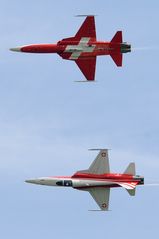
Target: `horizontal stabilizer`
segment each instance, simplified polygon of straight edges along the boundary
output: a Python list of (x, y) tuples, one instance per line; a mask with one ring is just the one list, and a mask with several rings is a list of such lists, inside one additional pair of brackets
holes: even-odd
[(135, 196), (136, 189), (135, 188), (133, 189), (126, 189), (130, 196)]
[(120, 67), (122, 66), (122, 54), (120, 50), (121, 47), (120, 46), (122, 42), (122, 31), (117, 31), (113, 38), (112, 39), (110, 43), (111, 46), (116, 49), (115, 52), (113, 50), (112, 53), (110, 55), (117, 66)]
[(122, 53), (118, 52), (120, 53), (111, 53), (110, 55), (117, 66), (120, 67), (122, 66)]
[(113, 38), (112, 37), (111, 43), (115, 44), (114, 43), (116, 44), (117, 43), (122, 43), (122, 31), (117, 31)]
[(126, 174), (135, 176), (136, 175), (135, 164), (136, 163), (130, 163), (124, 172), (124, 174)]

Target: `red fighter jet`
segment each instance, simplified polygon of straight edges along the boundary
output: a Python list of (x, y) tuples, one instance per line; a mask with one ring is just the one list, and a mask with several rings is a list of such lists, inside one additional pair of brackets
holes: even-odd
[(86, 17), (86, 18), (82, 25), (74, 37), (66, 38), (59, 41), (55, 44), (39, 44), (29, 45), (13, 48), (9, 50), (28, 53), (56, 53), (60, 55), (63, 59), (75, 61), (78, 66), (88, 81), (93, 81), (95, 78), (96, 61), (96, 57), (102, 55), (110, 55), (118, 67), (122, 67), (122, 53), (126, 53), (131, 51), (131, 45), (126, 43), (122, 39), (122, 31), (118, 31), (110, 42), (97, 41), (96, 36), (95, 21), (94, 16), (91, 15)]
[(89, 192), (96, 202), (101, 209), (99, 210), (108, 211), (109, 205), (109, 201), (110, 189), (116, 187), (122, 187), (126, 189), (131, 196), (135, 196), (135, 186), (144, 184), (144, 178), (136, 174), (135, 167), (135, 163), (130, 163), (126, 169), (123, 174), (113, 173), (110, 172), (108, 153), (108, 149), (100, 149), (100, 151), (96, 158), (87, 170), (77, 171), (73, 176), (69, 177), (60, 176), (56, 177), (46, 177), (26, 180), (27, 183), (31, 183), (35, 184), (51, 186), (59, 186), (70, 187), (81, 190)]

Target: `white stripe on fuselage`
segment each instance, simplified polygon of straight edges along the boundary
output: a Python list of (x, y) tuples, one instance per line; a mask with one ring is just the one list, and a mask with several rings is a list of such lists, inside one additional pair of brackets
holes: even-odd
[(81, 179), (74, 179), (72, 180), (73, 186), (74, 187), (80, 187), (78, 188), (83, 187), (87, 187), (100, 186), (104, 186), (111, 185), (112, 183), (111, 181), (101, 180), (83, 179), (85, 180)]
[(93, 52), (95, 47), (95, 45), (89, 45), (88, 43), (90, 40), (90, 38), (84, 37), (82, 38), (81, 39), (78, 45), (68, 45), (65, 50), (64, 52), (68, 52), (72, 53), (70, 57), (69, 58), (69, 59), (74, 60), (78, 59), (81, 54), (82, 53), (86, 53)]

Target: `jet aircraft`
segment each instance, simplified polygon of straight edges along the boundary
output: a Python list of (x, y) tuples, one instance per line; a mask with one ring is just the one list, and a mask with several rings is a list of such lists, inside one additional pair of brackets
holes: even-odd
[(144, 177), (136, 175), (135, 167), (135, 163), (130, 163), (126, 169), (123, 174), (115, 173), (111, 173), (109, 163), (108, 153), (108, 149), (100, 149), (99, 153), (93, 162), (87, 170), (78, 171), (70, 177), (62, 176), (55, 177), (53, 176), (26, 180), (27, 183), (30, 183), (50, 186), (69, 187), (89, 192), (99, 206), (100, 210), (104, 211), (108, 211), (109, 207), (109, 203), (110, 189), (116, 187), (122, 187), (126, 189), (131, 196), (135, 196), (135, 189), (137, 185), (144, 185)]
[(118, 67), (122, 67), (122, 53), (126, 53), (131, 51), (131, 45), (123, 42), (122, 37), (122, 31), (117, 31), (115, 35), (110, 42), (101, 41), (97, 41), (96, 36), (95, 20), (93, 15), (88, 15), (82, 25), (74, 37), (65, 38), (59, 41), (55, 44), (39, 44), (27, 45), (9, 49), (15, 51), (29, 53), (56, 53), (64, 59), (69, 60), (75, 61), (78, 66), (88, 81), (92, 81), (95, 79), (96, 61), (97, 56), (106, 55), (110, 55)]

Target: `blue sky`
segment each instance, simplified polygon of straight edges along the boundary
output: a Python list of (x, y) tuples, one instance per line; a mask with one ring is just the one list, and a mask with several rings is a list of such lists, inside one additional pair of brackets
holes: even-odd
[[(0, 51), (1, 55), (0, 64), (0, 157), (1, 192), (0, 209), (1, 239), (51, 238), (77, 238), (85, 237), (94, 238), (101, 237), (122, 238), (127, 236), (131, 239), (135, 237), (149, 238), (158, 235), (158, 218), (159, 208), (158, 204), (159, 192), (158, 187), (138, 187), (136, 197), (131, 197), (122, 188), (111, 190), (110, 213), (94, 213), (87, 211), (97, 207), (89, 194), (71, 189), (36, 186), (24, 183), (25, 179), (36, 177), (55, 175), (72, 175), (75, 171), (87, 168), (96, 155), (96, 152), (89, 152), (87, 148), (105, 147), (113, 149), (109, 152), (112, 172), (122, 172), (132, 160), (136, 163), (137, 173), (145, 176), (147, 182), (155, 180), (159, 181), (159, 93), (159, 75), (158, 58), (159, 48), (158, 13), (159, 5), (158, 1), (116, 1), (96, 1), (82, 0), (77, 2), (72, 0), (65, 1), (18, 1), (1, 0), (0, 17)], [(10, 52), (9, 48), (21, 45), (35, 43), (55, 42), (65, 37), (73, 36), (76, 32), (84, 19), (73, 17), (78, 14), (97, 14), (96, 20), (97, 38), (101, 40), (110, 40), (117, 30), (123, 30), (124, 40), (130, 42), (134, 48), (145, 48), (124, 55), (124, 68), (117, 68), (110, 57), (101, 57), (97, 59), (96, 83), (91, 84), (75, 83), (74, 80), (83, 80), (83, 76), (79, 70), (73, 62), (63, 60), (57, 55), (35, 55)]]

